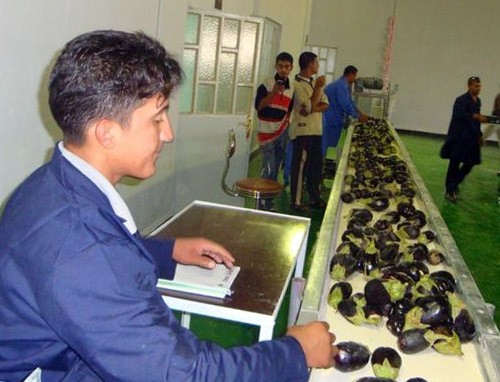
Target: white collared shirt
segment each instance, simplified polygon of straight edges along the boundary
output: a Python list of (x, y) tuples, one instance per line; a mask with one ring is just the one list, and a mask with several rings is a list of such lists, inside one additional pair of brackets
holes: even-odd
[(57, 147), (65, 158), (101, 190), (108, 199), (116, 215), (124, 219), (124, 225), (132, 235), (137, 232), (137, 227), (128, 207), (123, 199), (112, 184), (96, 169), (87, 162), (81, 158), (66, 149), (63, 144), (63, 141), (59, 141)]

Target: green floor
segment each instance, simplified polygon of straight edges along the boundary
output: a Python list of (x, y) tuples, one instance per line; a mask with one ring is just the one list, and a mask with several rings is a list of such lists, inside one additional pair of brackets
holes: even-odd
[[(442, 139), (399, 132), (400, 136), (456, 242), (485, 300), (499, 307), (495, 314), (495, 322), (500, 328), (500, 288), (496, 286), (500, 271), (500, 177), (496, 175), (500, 168), (500, 151), (496, 146), (488, 145), (482, 150), (483, 162), (480, 166), (475, 167), (461, 188), (459, 199), (456, 203), (451, 203), (444, 199), (443, 183), (448, 162), (440, 159), (437, 155)], [(214, 341), (224, 346), (247, 345), (257, 341), (258, 331), (256, 327), (194, 316), (190, 327), (200, 338)], [(310, 210), (302, 215), (311, 218), (311, 225), (305, 269), (306, 277), (312, 259), (310, 253), (321, 225), (322, 213), (315, 210)], [(275, 329), (275, 337), (285, 334), (288, 308), (288, 300), (286, 300), (280, 312)], [(289, 207), (289, 190), (276, 200), (275, 207), (280, 213), (292, 213)], [(258, 156), (250, 163), (249, 176), (259, 176), (261, 162)], [(328, 198), (328, 188), (324, 188), (324, 199)], [(335, 152), (330, 151), (328, 156), (335, 156)]]

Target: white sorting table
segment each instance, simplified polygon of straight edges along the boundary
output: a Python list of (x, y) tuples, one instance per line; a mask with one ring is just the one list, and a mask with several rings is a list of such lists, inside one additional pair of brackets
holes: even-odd
[[(234, 294), (224, 299), (218, 299), (162, 289), (163, 298), (171, 309), (182, 312), (181, 324), (189, 328), (191, 314), (195, 314), (260, 326), (259, 341), (272, 338), (276, 318), (292, 276), (299, 279), (302, 277), (310, 223), (310, 219), (305, 218), (197, 201), (196, 200), (152, 233), (158, 237), (204, 237), (222, 244), (232, 253), (241, 269), (233, 285)], [(290, 317), (296, 318), (300, 301), (300, 293), (295, 296), (292, 292), (292, 300), (290, 304)]]

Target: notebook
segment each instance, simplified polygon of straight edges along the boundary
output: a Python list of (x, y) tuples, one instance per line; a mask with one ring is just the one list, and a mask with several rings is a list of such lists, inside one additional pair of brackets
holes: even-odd
[(232, 294), (231, 287), (241, 268), (236, 266), (230, 269), (222, 264), (217, 264), (214, 269), (206, 269), (191, 265), (186, 265), (178, 264), (176, 268), (176, 272), (173, 280), (158, 279), (157, 288), (178, 291), (212, 297), (219, 298), (223, 298), (228, 295)]

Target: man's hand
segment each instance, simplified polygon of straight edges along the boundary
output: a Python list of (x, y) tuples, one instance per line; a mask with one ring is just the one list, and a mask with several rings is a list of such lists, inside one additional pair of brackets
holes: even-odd
[(305, 325), (300, 325), (289, 328), (286, 334), (293, 337), (300, 343), (304, 352), (307, 364), (310, 367), (321, 368), (327, 368), (333, 366), (333, 358), (338, 353), (338, 349), (333, 343), (335, 340), (335, 335), (329, 332), (329, 327), (328, 323), (320, 321), (316, 321)]
[(368, 120), (368, 116), (362, 113), (359, 113), (358, 120), (363, 123), (366, 123)]
[(233, 256), (222, 246), (210, 240), (203, 238), (177, 238), (174, 245), (172, 258), (179, 263), (189, 265), (196, 265), (204, 268), (213, 269), (217, 264), (224, 263), (228, 268), (232, 268), (235, 260)]
[(320, 88), (324, 86), (326, 82), (326, 79), (324, 75), (317, 77), (315, 84), (315, 87)]

